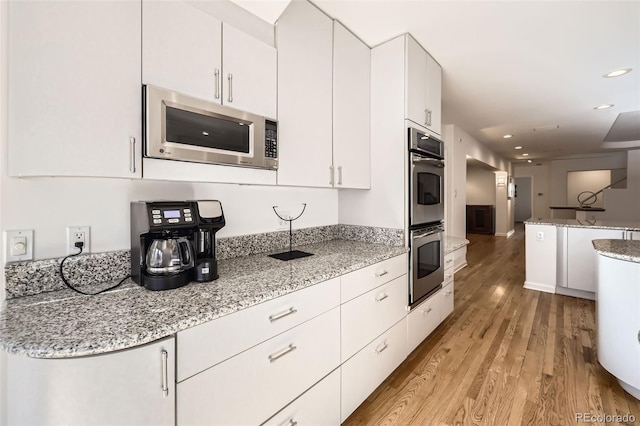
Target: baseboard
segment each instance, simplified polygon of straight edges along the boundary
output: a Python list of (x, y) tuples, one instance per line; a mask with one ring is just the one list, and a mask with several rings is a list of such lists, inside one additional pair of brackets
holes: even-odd
[(527, 289), (539, 291), (549, 293), (555, 293), (556, 291), (556, 287), (552, 285), (545, 284), (535, 283), (529, 281), (525, 281), (524, 286), (525, 289)]
[(556, 294), (592, 300), (596, 300), (596, 296), (594, 292), (591, 292), (582, 290), (572, 289), (565, 287), (556, 287)]
[(454, 273), (458, 272), (459, 271), (468, 265), (467, 261), (465, 260), (463, 264), (460, 265), (454, 269)]
[(512, 236), (515, 232), (515, 230), (513, 229), (506, 233), (495, 233), (495, 236), (505, 237), (508, 238)]

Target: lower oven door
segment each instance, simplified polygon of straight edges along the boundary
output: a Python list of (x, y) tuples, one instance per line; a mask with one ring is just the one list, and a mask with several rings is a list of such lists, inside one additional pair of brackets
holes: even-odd
[(444, 230), (441, 225), (435, 226), (411, 231), (411, 244), (410, 248), (411, 264), (410, 305), (413, 305), (432, 294), (442, 287), (444, 279), (444, 249), (443, 238)]

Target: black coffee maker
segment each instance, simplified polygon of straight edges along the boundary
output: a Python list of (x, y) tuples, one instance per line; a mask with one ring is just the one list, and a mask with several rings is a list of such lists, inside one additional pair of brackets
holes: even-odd
[(196, 258), (194, 270), (194, 280), (200, 282), (209, 282), (218, 278), (216, 251), (215, 235), (217, 231), (225, 226), (225, 219), (220, 201), (216, 200), (198, 200), (196, 201), (190, 201), (196, 205), (197, 224), (198, 228), (194, 238), (195, 246), (195, 254)]

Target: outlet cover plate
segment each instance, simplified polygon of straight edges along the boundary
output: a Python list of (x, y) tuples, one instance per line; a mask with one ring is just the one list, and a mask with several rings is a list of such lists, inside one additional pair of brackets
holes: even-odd
[[(79, 249), (75, 247), (75, 242), (82, 240), (84, 244), (82, 251), (83, 254), (87, 254), (91, 252), (90, 247), (90, 226), (68, 226), (67, 229), (67, 254), (75, 254), (79, 252)], [(78, 237), (79, 235), (83, 235), (85, 237), (83, 239)]]

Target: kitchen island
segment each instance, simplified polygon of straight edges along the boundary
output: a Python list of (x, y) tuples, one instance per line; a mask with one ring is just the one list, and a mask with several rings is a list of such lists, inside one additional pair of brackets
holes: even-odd
[(595, 300), (596, 284), (596, 255), (591, 244), (591, 240), (602, 239), (635, 240), (640, 238), (640, 223), (636, 222), (541, 218), (525, 221), (526, 273), (525, 288), (541, 291)]
[(593, 240), (593, 246), (597, 255), (597, 268), (598, 272), (596, 309), (597, 321), (597, 354), (599, 363), (608, 371), (616, 377), (622, 388), (636, 398), (640, 400), (640, 241), (626, 240)]

